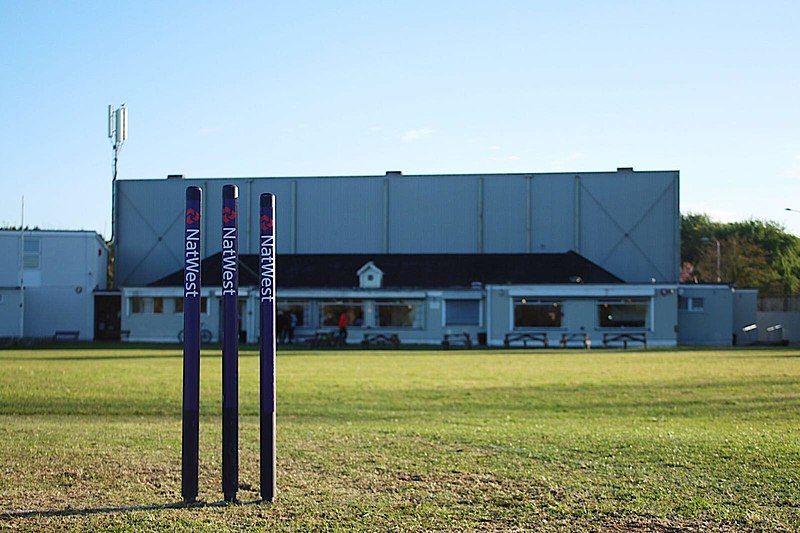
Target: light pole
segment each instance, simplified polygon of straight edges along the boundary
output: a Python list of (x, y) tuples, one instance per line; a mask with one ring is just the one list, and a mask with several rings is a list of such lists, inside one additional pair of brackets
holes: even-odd
[(715, 242), (716, 246), (716, 263), (717, 279), (717, 283), (721, 283), (721, 245), (719, 240), (714, 237), (702, 237), (701, 240), (703, 242)]
[(795, 212), (796, 213), (800, 213), (800, 210), (790, 208), (786, 207), (788, 208), (785, 208), (785, 211)]

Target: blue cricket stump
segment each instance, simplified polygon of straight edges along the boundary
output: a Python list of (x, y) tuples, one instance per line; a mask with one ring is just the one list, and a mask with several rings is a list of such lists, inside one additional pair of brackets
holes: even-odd
[(223, 326), (222, 337), (222, 485), (224, 500), (228, 502), (235, 502), (238, 488), (238, 336), (239, 332), (238, 299), (238, 188), (234, 185), (225, 185), (223, 189), (222, 230), (222, 319)]
[(198, 493), (199, 445), (199, 397), (200, 375), (200, 305), (201, 277), (200, 230), (202, 190), (193, 186), (186, 189), (185, 229), (184, 240), (184, 336), (183, 361), (182, 453), (182, 472), (181, 493), (185, 503), (195, 503)]
[(260, 195), (260, 215), (259, 219), (260, 235), (259, 258), (260, 344), (260, 471), (261, 499), (265, 501), (273, 501), (276, 493), (276, 376), (275, 372), (276, 352), (276, 293), (275, 268), (276, 264), (275, 221), (275, 196), (269, 192)]

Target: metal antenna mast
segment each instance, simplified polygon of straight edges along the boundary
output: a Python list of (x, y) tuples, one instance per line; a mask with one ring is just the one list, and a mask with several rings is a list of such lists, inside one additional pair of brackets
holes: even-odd
[[(118, 157), (122, 147), (128, 136), (128, 115), (126, 106), (124, 103), (118, 108), (114, 109), (113, 105), (108, 105), (108, 137), (111, 141), (113, 150), (112, 194), (112, 222), (111, 226), (112, 230), (110, 244), (115, 244), (117, 218), (116, 215), (116, 184), (118, 169)], [(114, 274), (116, 274), (116, 260), (114, 261)], [(116, 285), (116, 275), (114, 277), (114, 285)]]

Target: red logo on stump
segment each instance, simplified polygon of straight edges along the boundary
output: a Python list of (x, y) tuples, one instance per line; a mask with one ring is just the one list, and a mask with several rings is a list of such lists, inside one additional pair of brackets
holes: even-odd
[(186, 224), (192, 224), (196, 223), (200, 221), (200, 213), (196, 211), (196, 210), (192, 208), (188, 208), (186, 211)]
[(229, 223), (236, 219), (237, 215), (236, 211), (229, 207), (224, 207), (223, 210), (223, 222), (225, 223)]

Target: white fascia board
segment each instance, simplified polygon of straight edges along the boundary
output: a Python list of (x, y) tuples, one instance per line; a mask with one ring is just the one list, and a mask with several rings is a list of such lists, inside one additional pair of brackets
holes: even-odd
[[(182, 297), (184, 294), (183, 287), (122, 287), (121, 291), (122, 297), (129, 297), (133, 296), (142, 297)], [(202, 296), (206, 297), (221, 294), (221, 289), (207, 288), (202, 288), (200, 292)], [(246, 296), (250, 292), (246, 289), (239, 289), (239, 296)]]
[[(451, 291), (440, 291), (436, 294), (447, 300), (481, 300), (484, 296), (484, 290), (453, 290)], [(433, 295), (430, 291), (428, 294)]]
[[(239, 287), (238, 292), (238, 297), (246, 297), (250, 295), (254, 291), (248, 288), (243, 287)], [(211, 290), (213, 296), (223, 296), (223, 291), (221, 287), (217, 287), (212, 289)]]
[(279, 298), (339, 298), (368, 298), (372, 299), (389, 298), (418, 298), (423, 299), (431, 293), (424, 291), (382, 290), (378, 289), (372, 290), (362, 290), (344, 289), (340, 290), (330, 289), (282, 289), (278, 287), (277, 294)]
[(644, 297), (653, 296), (662, 289), (672, 290), (677, 289), (678, 285), (654, 284), (634, 284), (596, 285), (569, 284), (561, 285), (521, 285), (487, 286), (487, 290), (495, 290), (499, 289), (506, 290), (511, 297), (634, 297)]
[[(736, 290), (734, 288), (728, 285), (722, 284), (682, 284), (677, 287), (682, 290), (686, 290), (690, 291), (695, 290), (723, 290), (727, 289), (732, 291)], [(738, 289), (737, 291), (745, 291), (749, 289)]]

